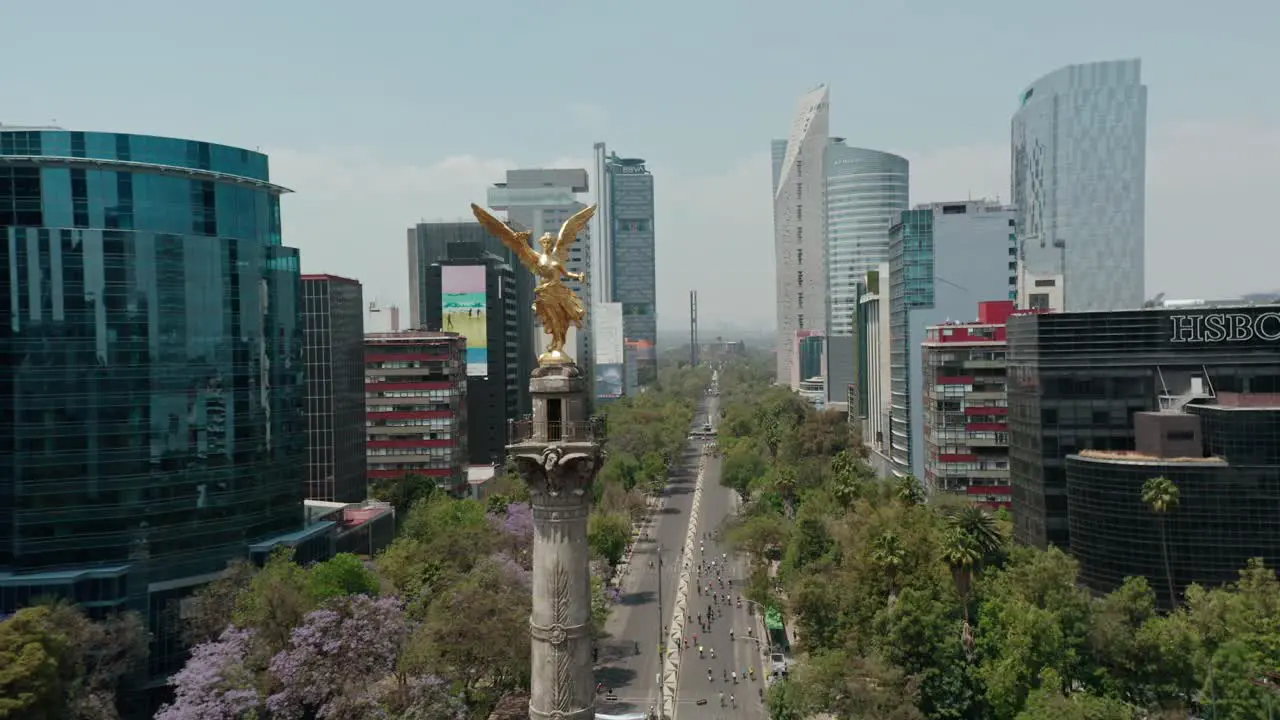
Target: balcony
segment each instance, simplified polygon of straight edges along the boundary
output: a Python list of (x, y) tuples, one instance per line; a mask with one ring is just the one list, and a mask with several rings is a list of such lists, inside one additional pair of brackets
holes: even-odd
[(597, 417), (584, 422), (518, 420), (509, 422), (509, 442), (514, 443), (532, 442), (539, 443), (578, 442), (604, 442), (607, 436), (604, 418)]

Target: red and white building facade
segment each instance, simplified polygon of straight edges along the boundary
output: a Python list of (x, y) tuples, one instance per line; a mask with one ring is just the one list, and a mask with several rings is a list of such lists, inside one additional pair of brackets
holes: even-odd
[(410, 475), (433, 479), (441, 486), (462, 494), (468, 489), (466, 394), (466, 340), (456, 333), (416, 331), (365, 334), (365, 373), (367, 472), (369, 481)]
[(991, 508), (1009, 508), (1011, 503), (1008, 444), (1009, 440), (1006, 361), (1006, 321), (1015, 311), (1014, 301), (979, 302), (978, 322), (935, 325), (928, 328), (922, 346), (923, 356), (924, 472), (923, 481), (929, 491), (963, 494), (977, 504)]

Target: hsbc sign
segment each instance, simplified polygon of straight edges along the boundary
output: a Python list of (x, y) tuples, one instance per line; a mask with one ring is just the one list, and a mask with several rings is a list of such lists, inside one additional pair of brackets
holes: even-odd
[(1208, 344), (1228, 342), (1246, 342), (1253, 341), (1280, 342), (1280, 312), (1267, 312), (1254, 315), (1243, 313), (1208, 313), (1189, 315), (1171, 315), (1171, 343), (1199, 343)]

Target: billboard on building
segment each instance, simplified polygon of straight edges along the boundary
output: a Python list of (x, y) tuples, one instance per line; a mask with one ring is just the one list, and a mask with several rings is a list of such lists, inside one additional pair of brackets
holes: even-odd
[(442, 330), (449, 332), (456, 332), (466, 338), (466, 363), (468, 376), (488, 376), (488, 366), (486, 267), (482, 265), (443, 265), (441, 271)]
[(614, 364), (597, 364), (595, 368), (595, 389), (596, 397), (600, 399), (616, 399), (622, 397), (625, 393), (625, 365), (621, 363)]
[(594, 306), (592, 320), (592, 330), (594, 334), (596, 364), (602, 366), (617, 365), (622, 366), (625, 362), (624, 352), (623, 309), (622, 303), (604, 303)]

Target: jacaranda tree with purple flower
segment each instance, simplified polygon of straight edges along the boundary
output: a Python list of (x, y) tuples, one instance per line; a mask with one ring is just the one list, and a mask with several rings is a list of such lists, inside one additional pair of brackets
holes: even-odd
[(507, 505), (504, 511), (490, 515), (490, 521), (499, 532), (502, 538), (501, 547), (526, 569), (531, 569), (534, 525), (530, 503), (516, 502)]
[(288, 646), (271, 659), (269, 670), (280, 689), (266, 700), (273, 717), (292, 720), (314, 717), (324, 720), (338, 720), (362, 711), (366, 714), (378, 705), (375, 685), (391, 674), (410, 630), (401, 602), (395, 597), (374, 598), (366, 595), (353, 595), (336, 600), (322, 609), (311, 612), (291, 634)]
[(262, 709), (263, 701), (254, 684), (255, 677), (245, 666), (252, 650), (253, 632), (230, 626), (216, 640), (197, 645), (184, 668), (172, 678), (175, 694), (174, 702), (163, 707), (156, 716), (156, 720), (239, 720)]

